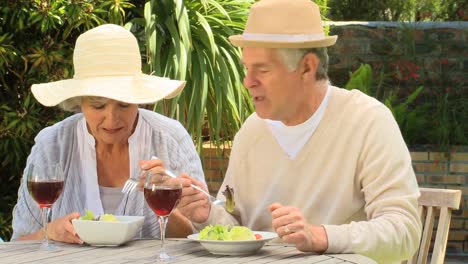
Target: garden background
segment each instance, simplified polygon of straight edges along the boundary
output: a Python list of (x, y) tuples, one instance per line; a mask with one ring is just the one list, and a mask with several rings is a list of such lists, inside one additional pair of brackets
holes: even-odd
[[(230, 142), (244, 120), (254, 110), (247, 92), (242, 85), (244, 70), (239, 60), (240, 51), (229, 44), (226, 37), (242, 32), (252, 0), (162, 0), (154, 1), (96, 0), (52, 1), (38, 0), (28, 1), (0, 0), (0, 157), (0, 189), (2, 196), (0, 203), (0, 236), (8, 241), (11, 234), (11, 210), (16, 202), (18, 186), (28, 153), (39, 130), (64, 118), (68, 114), (38, 104), (29, 92), (31, 84), (73, 77), (72, 54), (76, 38), (83, 32), (100, 24), (109, 23), (124, 25), (136, 35), (139, 41), (145, 73), (187, 80), (187, 86), (181, 95), (153, 106), (145, 106), (180, 120), (191, 134), (204, 162), (205, 174), (211, 191), (216, 192), (226, 168)], [(385, 0), (379, 1), (324, 0), (318, 1), (330, 34), (339, 36), (337, 44), (329, 49), (330, 59), (329, 75), (333, 84), (350, 89), (359, 89), (383, 102), (392, 110), (412, 154), (414, 167), (421, 186), (461, 189), (463, 193), (461, 208), (453, 214), (447, 254), (468, 256), (468, 103), (467, 98), (468, 44), (468, 2), (457, 0)]]

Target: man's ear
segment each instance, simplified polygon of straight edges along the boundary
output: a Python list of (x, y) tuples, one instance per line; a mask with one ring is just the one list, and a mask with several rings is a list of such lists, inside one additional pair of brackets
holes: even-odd
[(319, 61), (318, 56), (317, 58), (316, 54), (311, 53), (307, 53), (302, 60), (300, 67), (301, 71), (301, 75), (302, 79), (304, 79), (315, 80), (316, 72), (318, 67)]

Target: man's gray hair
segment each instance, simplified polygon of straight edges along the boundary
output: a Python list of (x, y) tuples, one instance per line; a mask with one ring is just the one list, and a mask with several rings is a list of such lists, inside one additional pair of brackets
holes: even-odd
[(62, 102), (58, 105), (58, 107), (65, 111), (73, 112), (76, 113), (81, 112), (81, 105), (83, 97), (79, 96), (77, 97), (73, 97), (66, 100)]
[(321, 48), (297, 49), (277, 49), (279, 54), (290, 71), (294, 71), (297, 67), (300, 61), (306, 54), (311, 53), (315, 54), (319, 58), (319, 62), (316, 74), (316, 80), (328, 80), (328, 68), (329, 58), (327, 52), (327, 47)]

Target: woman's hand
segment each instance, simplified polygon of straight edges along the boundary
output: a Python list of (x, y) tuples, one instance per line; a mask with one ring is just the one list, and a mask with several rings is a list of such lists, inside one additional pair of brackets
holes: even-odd
[[(61, 218), (59, 218), (49, 223), (47, 227), (48, 238), (52, 240), (61, 242), (70, 243), (82, 244), (84, 243), (78, 236), (75, 230), (71, 221), (72, 219), (76, 219), (80, 217), (80, 215), (77, 211), (67, 215)], [(40, 231), (43, 232), (43, 230)]]
[[(47, 234), (49, 239), (60, 242), (70, 243), (83, 244), (84, 242), (78, 237), (74, 228), (71, 222), (72, 219), (76, 219), (80, 217), (80, 215), (78, 212), (74, 212), (61, 218), (55, 220), (51, 222), (47, 225)], [(17, 240), (39, 240), (43, 239), (44, 235), (44, 230), (43, 228), (33, 233), (19, 237)]]
[(146, 178), (146, 174), (145, 172), (150, 170), (151, 171), (155, 173), (163, 173), (164, 171), (164, 164), (162, 160), (158, 159), (151, 159), (149, 160), (140, 160), (139, 163), (141, 171), (140, 180), (137, 186), (140, 191), (143, 191)]
[(284, 206), (278, 203), (272, 203), (269, 208), (272, 218), (272, 226), (275, 231), (282, 240), (287, 243), (295, 244), (298, 250), (312, 252), (322, 253), (326, 251), (328, 247), (328, 241), (325, 229), (321, 226), (312, 225), (307, 223), (302, 213), (298, 208), (290, 206)]
[(193, 178), (186, 174), (181, 174), (180, 179), (183, 186), (182, 197), (177, 207), (182, 214), (186, 217), (193, 222), (197, 223), (201, 223), (205, 222), (208, 218), (211, 208), (211, 204), (208, 197), (203, 193), (195, 189), (190, 185), (193, 184), (205, 190), (206, 190), (205, 185), (201, 182)]

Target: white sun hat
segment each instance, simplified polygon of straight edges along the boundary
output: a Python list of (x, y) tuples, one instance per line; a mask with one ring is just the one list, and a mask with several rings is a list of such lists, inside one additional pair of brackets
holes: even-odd
[(108, 98), (132, 104), (138, 104), (153, 103), (159, 100), (171, 98), (179, 94), (185, 86), (185, 82), (151, 75), (143, 74), (141, 70), (141, 57), (137, 41), (133, 34), (121, 26), (110, 24), (105, 24), (92, 29), (79, 36), (76, 42), (73, 56), (74, 72), (73, 78), (59, 81), (37, 84), (33, 84), (31, 89), (34, 96), (40, 103), (46, 106), (54, 106), (70, 98), (80, 96), (95, 96)]
[(315, 48), (333, 46), (336, 42), (338, 36), (326, 36), (324, 33), (319, 7), (315, 3), (310, 0), (261, 0), (251, 6), (245, 29), (242, 35), (235, 35), (229, 37), (230, 42), (235, 46), (242, 47), (265, 48)]

